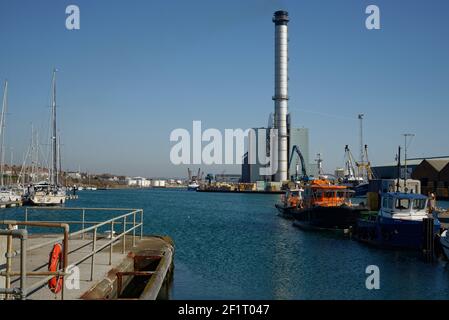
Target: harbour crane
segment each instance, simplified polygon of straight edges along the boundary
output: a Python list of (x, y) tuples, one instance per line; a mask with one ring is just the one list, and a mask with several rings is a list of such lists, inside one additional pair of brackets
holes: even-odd
[[(294, 145), (292, 149), (292, 150), (288, 164), (289, 169), (290, 168), (293, 158), (294, 155), (297, 154), (301, 163), (301, 167), (302, 175), (301, 179), (307, 181), (308, 179), (308, 177), (306, 169), (305, 162), (304, 158), (297, 145)], [(292, 180), (294, 178), (295, 181), (298, 181), (298, 162), (296, 166), (295, 176), (292, 176)]]

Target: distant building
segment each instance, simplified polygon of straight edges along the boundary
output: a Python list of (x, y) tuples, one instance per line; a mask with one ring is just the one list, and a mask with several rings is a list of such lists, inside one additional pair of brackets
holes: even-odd
[(72, 179), (81, 179), (81, 174), (78, 172), (66, 172), (66, 176)]
[[(271, 179), (271, 176), (265, 176), (260, 174), (260, 169), (267, 165), (259, 160), (263, 157), (269, 157), (269, 135), (270, 129), (262, 127), (260, 128), (253, 128), (255, 135), (248, 135), (248, 150), (243, 160), (242, 169), (242, 182), (247, 182), (266, 181)], [(263, 147), (265, 150), (259, 150), (259, 147)], [(261, 141), (260, 139), (264, 139), (266, 141)]]
[[(241, 181), (243, 182), (272, 181), (273, 177), (270, 175), (261, 175), (261, 171), (267, 164), (263, 163), (265, 159), (262, 158), (266, 157), (268, 159), (270, 155), (270, 128), (260, 127), (262, 128), (254, 128), (255, 135), (248, 135), (248, 150), (243, 159)], [(294, 147), (296, 144), (304, 159), (304, 163), (307, 174), (310, 175), (310, 172), (314, 171), (309, 164), (309, 133), (307, 128), (289, 128), (288, 148), (289, 149), (287, 162), (289, 160)], [(291, 162), (288, 174), (289, 178), (296, 174), (296, 166), (297, 162), (301, 166), (300, 161), (296, 155), (294, 155)], [(299, 174), (301, 174), (301, 167), (299, 167)], [(259, 148), (264, 148), (264, 150), (259, 150)], [(251, 164), (250, 158), (254, 163)], [(261, 141), (262, 138), (266, 141)], [(256, 154), (251, 154), (252, 151)]]
[(418, 165), (412, 174), (412, 178), (416, 179), (421, 181), (422, 194), (435, 193), (437, 197), (448, 198), (449, 196), (449, 159), (431, 159), (429, 160), (423, 160), (420, 165)]
[(218, 182), (237, 183), (241, 181), (241, 175), (237, 174), (216, 174), (215, 177), (215, 181)]
[(127, 177), (126, 180), (126, 184), (129, 186), (136, 186), (137, 184), (137, 180), (132, 178)]

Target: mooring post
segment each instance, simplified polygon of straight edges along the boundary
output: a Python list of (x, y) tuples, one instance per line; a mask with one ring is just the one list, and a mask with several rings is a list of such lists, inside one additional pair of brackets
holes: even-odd
[(424, 238), (424, 246), (423, 250), (424, 258), (426, 262), (432, 262), (434, 258), (434, 219), (433, 217), (423, 218)]

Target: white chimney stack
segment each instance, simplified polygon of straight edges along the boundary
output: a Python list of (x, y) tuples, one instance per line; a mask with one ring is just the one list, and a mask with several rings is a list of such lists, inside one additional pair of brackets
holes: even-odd
[(275, 92), (273, 99), (275, 102), (275, 110), (274, 123), (275, 127), (278, 131), (278, 170), (275, 176), (275, 181), (284, 181), (288, 180), (288, 151), (287, 130), (288, 96), (288, 25), (289, 19), (287, 11), (276, 11), (274, 14), (273, 21), (275, 24)]

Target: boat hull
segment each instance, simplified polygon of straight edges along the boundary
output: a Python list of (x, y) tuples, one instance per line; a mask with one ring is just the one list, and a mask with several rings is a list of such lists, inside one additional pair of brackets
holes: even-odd
[(293, 213), (294, 221), (294, 225), (301, 228), (312, 229), (319, 229), (342, 230), (349, 229), (355, 226), (359, 217), (364, 209), (351, 207), (344, 205), (343, 206), (333, 207), (321, 207), (319, 206), (305, 209), (301, 209)]
[(449, 231), (447, 230), (443, 232), (441, 236), (440, 241), (443, 251), (447, 259), (449, 259)]
[(29, 202), (33, 205), (38, 206), (53, 206), (60, 205), (65, 203), (66, 197), (65, 195), (34, 195), (29, 198)]
[(287, 219), (291, 219), (290, 220), (294, 219), (294, 213), (297, 209), (294, 207), (289, 206), (287, 207), (281, 204), (275, 204), (275, 206), (279, 213), (279, 215)]
[[(356, 230), (356, 235), (358, 240), (367, 243), (384, 247), (412, 249), (418, 250), (423, 247), (424, 239), (424, 230), (422, 221), (403, 220), (384, 217), (378, 217), (374, 220), (366, 219), (359, 219)], [(434, 225), (434, 234), (438, 233), (440, 228), (440, 224), (438, 220), (435, 220)]]

